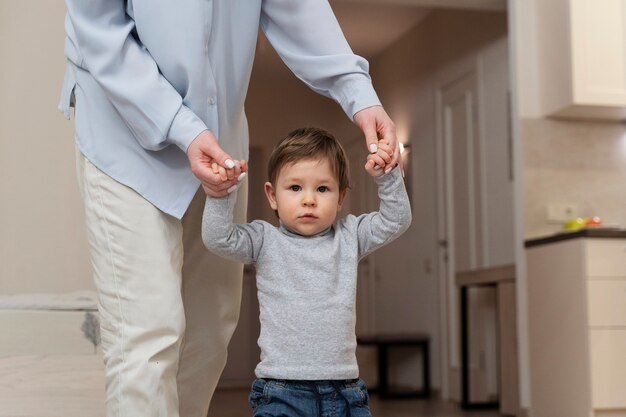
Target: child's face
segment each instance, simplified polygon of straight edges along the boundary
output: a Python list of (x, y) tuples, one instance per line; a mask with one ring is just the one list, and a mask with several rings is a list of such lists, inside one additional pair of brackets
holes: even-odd
[(347, 190), (340, 192), (338, 181), (327, 160), (310, 159), (297, 162), (283, 166), (277, 177), (275, 186), (268, 182), (265, 185), (265, 191), (271, 207), (278, 212), (279, 217), (287, 228), (301, 235), (308, 236), (314, 235), (324, 230), (333, 224), (337, 214), (340, 210)]

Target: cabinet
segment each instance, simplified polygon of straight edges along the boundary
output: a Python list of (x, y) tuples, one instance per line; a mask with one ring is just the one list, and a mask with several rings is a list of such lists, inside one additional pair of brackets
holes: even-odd
[(626, 0), (551, 0), (536, 2), (538, 27), (537, 40), (540, 84), (543, 110), (548, 115), (559, 117), (626, 120)]
[(626, 417), (626, 238), (576, 238), (527, 248), (527, 258), (531, 398), (534, 417)]

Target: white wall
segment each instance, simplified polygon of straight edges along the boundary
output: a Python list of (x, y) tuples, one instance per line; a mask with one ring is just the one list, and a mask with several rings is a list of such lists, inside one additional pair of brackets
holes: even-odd
[(576, 215), (584, 217), (600, 216), (605, 226), (626, 227), (626, 189), (624, 180), (626, 176), (626, 125), (619, 123), (612, 123), (542, 119), (524, 119), (522, 125), (525, 188), (525, 208), (524, 213), (526, 237), (539, 237), (562, 231), (562, 224), (548, 221), (546, 217), (548, 204), (568, 204), (576, 208)]
[(64, 32), (63, 23), (65, 8), (62, 2), (52, 2), (45, 0), (1, 0), (0, 5), (0, 225), (0, 293), (45, 292), (62, 292), (92, 288), (91, 274), (88, 259), (82, 209), (75, 178), (73, 127), (56, 108), (65, 66), (63, 51)]

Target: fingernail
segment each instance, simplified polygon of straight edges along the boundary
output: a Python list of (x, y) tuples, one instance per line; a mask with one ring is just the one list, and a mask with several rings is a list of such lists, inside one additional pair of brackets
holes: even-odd
[(376, 165), (374, 166), (374, 170), (380, 170), (380, 166)]
[(247, 174), (246, 172), (242, 172), (238, 177), (238, 181), (239, 181), (243, 180), (246, 176)]
[(235, 189), (236, 191), (237, 185), (234, 185), (232, 186), (231, 187), (227, 189), (227, 193), (229, 194), (233, 192)]
[(370, 152), (373, 153), (377, 152), (378, 148), (379, 147), (375, 144), (370, 144), (369, 147)]
[(394, 167), (389, 167), (385, 169), (385, 174), (390, 172), (393, 168)]
[(230, 168), (234, 168), (235, 164), (231, 159), (228, 159), (224, 161), (224, 165), (225, 164), (227, 168), (232, 169)]

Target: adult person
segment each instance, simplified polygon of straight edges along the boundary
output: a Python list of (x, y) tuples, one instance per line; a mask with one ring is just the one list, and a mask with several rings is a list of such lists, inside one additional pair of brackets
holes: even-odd
[[(106, 380), (106, 417), (205, 417), (211, 397), (226, 360), (226, 348), (237, 322), (241, 292), (241, 266), (207, 254), (199, 233), (205, 193), (223, 197), (239, 182), (239, 170), (225, 179), (213, 173), (211, 162), (230, 168), (235, 160), (248, 160), (248, 130), (243, 108), (260, 24), (274, 48), (295, 74), (314, 90), (336, 100), (364, 133), (371, 152), (380, 138), (396, 148), (394, 128), (373, 90), (366, 61), (352, 53), (326, 0), (67, 0), (65, 56), (69, 59), (59, 107), (69, 119), (71, 105), (75, 107), (75, 135), (79, 183), (84, 202), (91, 258), (98, 293)], [(242, 222), (245, 212), (245, 190), (241, 190), (235, 219)], [(397, 149), (389, 165), (397, 164)]]

